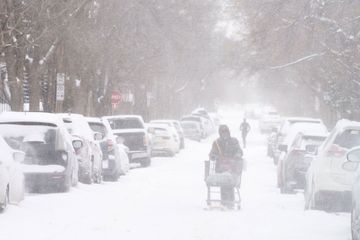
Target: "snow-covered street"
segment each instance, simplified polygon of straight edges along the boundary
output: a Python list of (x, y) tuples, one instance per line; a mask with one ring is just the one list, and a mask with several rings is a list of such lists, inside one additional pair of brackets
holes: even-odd
[[(320, 211), (304, 211), (304, 201), (302, 192), (292, 195), (281, 195), (276, 185), (276, 169), (270, 158), (266, 157), (266, 138), (258, 133), (256, 122), (250, 122), (254, 129), (249, 136), (249, 145), (245, 152), (247, 163), (247, 171), (243, 174), (242, 190), (242, 211), (205, 211), (206, 187), (203, 180), (203, 163), (207, 158), (211, 143), (215, 136), (200, 143), (188, 141), (184, 150), (174, 158), (154, 158), (150, 168), (134, 168), (127, 176), (121, 177), (117, 183), (105, 182), (99, 185), (87, 185), (81, 184), (67, 193), (28, 195), (19, 206), (10, 206), (5, 214), (0, 215), (0, 240), (23, 240), (98, 239), (138, 239), (181, 240), (185, 239), (208, 240), (243, 240), (271, 240), (346, 240), (350, 239), (350, 215), (346, 213), (328, 213)], [(238, 136), (238, 126), (241, 120), (241, 114), (227, 114), (223, 120), (231, 127), (233, 134)]]

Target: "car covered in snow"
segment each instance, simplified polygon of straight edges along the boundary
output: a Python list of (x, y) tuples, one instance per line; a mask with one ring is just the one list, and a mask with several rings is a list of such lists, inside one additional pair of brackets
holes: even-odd
[(0, 147), (1, 151), (0, 164), (0, 213), (4, 211), (9, 203), (12, 204), (17, 204), (23, 200), (25, 191), (24, 177), (22, 169), (22, 165), (25, 156), (24, 152), (18, 151), (13, 149), (6, 143), (4, 139), (0, 135)]
[(280, 145), (284, 145), (284, 141), (286, 138), (292, 127), (296, 124), (303, 124), (304, 129), (309, 128), (322, 128), (324, 132), (328, 132), (327, 127), (326, 127), (321, 119), (312, 118), (296, 117), (289, 117), (291, 118), (287, 118), (283, 119), (281, 124), (274, 139), (272, 155), (275, 164), (277, 164), (280, 153), (278, 149)]
[(0, 132), (6, 141), (12, 148), (25, 153), (23, 164), (23, 170), (25, 177), (26, 188), (30, 191), (68, 191), (71, 185), (76, 185), (78, 180), (78, 165), (76, 156), (73, 145), (76, 141), (73, 143), (71, 138), (62, 122), (56, 115), (47, 113), (23, 112), (7, 112), (0, 115)]
[(206, 138), (209, 134), (208, 130), (206, 126), (207, 124), (205, 123), (207, 120), (200, 116), (188, 115), (189, 116), (184, 116), (181, 118), (181, 122), (196, 122), (198, 125), (199, 123), (201, 136), (202, 139)]
[(98, 132), (93, 132), (87, 122), (83, 115), (77, 114), (64, 113), (58, 115), (63, 121), (69, 133), (72, 135), (73, 139), (82, 143), (75, 147), (76, 154), (79, 164), (79, 180), (83, 183), (90, 184), (94, 182), (97, 183), (101, 183), (102, 179), (102, 153), (100, 145), (98, 140), (102, 139), (102, 134)]
[(151, 137), (152, 155), (162, 154), (166, 154), (171, 157), (178, 153), (180, 149), (179, 140), (175, 130), (170, 126), (166, 124), (155, 122), (157, 123), (151, 123), (146, 126), (149, 133)]
[(306, 176), (305, 198), (306, 202), (305, 207), (307, 209), (320, 209), (318, 208), (332, 209), (338, 206), (346, 208), (351, 198), (352, 185), (356, 176), (355, 168), (354, 171), (349, 171), (343, 167), (344, 164), (347, 160), (347, 152), (351, 149), (357, 146), (360, 146), (360, 122), (345, 120), (340, 120), (322, 145), (318, 148), (317, 153), (313, 158)]
[(311, 156), (308, 155), (314, 154), (318, 146), (325, 140), (328, 135), (328, 132), (320, 126), (314, 126), (308, 127), (304, 124), (299, 123), (293, 126), (285, 139), (284, 144), (279, 146), (281, 152), (277, 166), (277, 172), (278, 186), (282, 193), (287, 193), (292, 192), (294, 188), (303, 189), (305, 184), (305, 176), (310, 164)]
[(110, 125), (105, 121), (100, 118), (91, 117), (87, 117), (86, 119), (90, 127), (95, 133), (100, 132), (103, 136), (99, 143), (100, 144), (103, 156), (102, 163), (102, 173), (105, 180), (109, 180), (116, 181), (121, 175), (125, 175), (129, 170), (129, 161), (127, 153), (127, 147), (120, 143), (118, 145), (116, 137), (111, 131)]
[(261, 133), (268, 133), (272, 131), (272, 129), (277, 128), (278, 128), (281, 122), (281, 118), (277, 111), (273, 111), (266, 112), (259, 121), (259, 128)]
[(153, 120), (149, 123), (160, 124), (165, 124), (169, 126), (169, 127), (174, 129), (176, 133), (178, 140), (179, 138), (178, 144), (179, 142), (179, 148), (182, 149), (185, 147), (184, 133), (182, 128), (180, 122), (176, 120)]
[(198, 122), (192, 121), (181, 121), (181, 125), (184, 132), (184, 134), (185, 138), (186, 138), (197, 141), (201, 141), (201, 140), (203, 137), (201, 126)]
[(113, 134), (117, 136), (119, 142), (123, 142), (124, 145), (128, 147), (129, 151), (129, 159), (131, 163), (140, 163), (144, 167), (150, 166), (151, 162), (151, 151), (148, 133), (146, 131), (144, 122), (141, 116), (137, 115), (116, 115), (114, 116), (107, 116), (103, 117), (103, 120), (107, 121), (111, 128)]

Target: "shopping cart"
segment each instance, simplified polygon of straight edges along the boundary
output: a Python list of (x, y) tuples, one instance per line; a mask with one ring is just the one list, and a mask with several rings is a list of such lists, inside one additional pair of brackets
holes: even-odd
[[(240, 205), (241, 201), (240, 192), (241, 181), (242, 169), (242, 161), (231, 161), (231, 170), (227, 171), (222, 171), (219, 173), (216, 172), (216, 161), (211, 161), (207, 160), (205, 163), (205, 180), (207, 187), (207, 198), (206, 202), (209, 209), (218, 208), (222, 209), (226, 206), (230, 205), (235, 207), (236, 209), (240, 210)], [(220, 187), (233, 187), (235, 191), (235, 196), (234, 201), (227, 201), (221, 200), (220, 193)]]

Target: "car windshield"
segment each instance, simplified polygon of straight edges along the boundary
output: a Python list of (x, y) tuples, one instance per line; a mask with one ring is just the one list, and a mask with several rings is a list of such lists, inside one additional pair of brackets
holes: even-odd
[(181, 125), (184, 129), (196, 129), (198, 126), (196, 123), (188, 122), (182, 122)]
[(89, 125), (92, 130), (92, 131), (101, 133), (104, 136), (108, 135), (107, 134), (107, 130), (105, 126), (101, 123), (95, 122), (89, 122)]
[(183, 120), (181, 121), (190, 121), (201, 122), (201, 119), (198, 117), (185, 117), (181, 119)]
[(77, 136), (85, 138), (92, 141), (93, 137), (92, 131), (89, 125), (84, 118), (80, 117), (72, 117), (69, 122), (67, 119), (64, 119), (64, 123), (68, 131), (71, 135)]
[(8, 145), (14, 149), (22, 151), (25, 153), (25, 163), (28, 164), (47, 165), (52, 164), (56, 164), (59, 160), (57, 156), (56, 150), (57, 132), (57, 126), (53, 124), (43, 123), (17, 123), (0, 123), (0, 131), (1, 135), (8, 144)]
[(115, 130), (116, 129), (143, 129), (144, 127), (141, 121), (137, 118), (114, 118), (108, 120), (111, 128)]
[(360, 146), (360, 130), (355, 130), (355, 129), (353, 130), (346, 130), (336, 137), (334, 144), (336, 144), (344, 148), (350, 149), (357, 146)]

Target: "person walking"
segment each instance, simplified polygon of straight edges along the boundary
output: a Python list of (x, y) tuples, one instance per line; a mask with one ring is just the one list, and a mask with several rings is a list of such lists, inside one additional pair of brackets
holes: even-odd
[(240, 130), (242, 135), (242, 139), (244, 148), (246, 148), (246, 140), (247, 136), (251, 129), (251, 127), (249, 123), (247, 121), (245, 117), (244, 119), (240, 126)]
[[(211, 161), (216, 161), (215, 166), (215, 173), (224, 173), (228, 172), (234, 175), (241, 175), (243, 161), (242, 156), (243, 156), (243, 152), (237, 139), (232, 137), (231, 136), (230, 131), (227, 125), (219, 125), (219, 138), (214, 141), (209, 155)], [(233, 186), (223, 186), (220, 188), (221, 192), (221, 199), (222, 205), (229, 208), (233, 208), (234, 206), (235, 195)], [(238, 167), (240, 163), (241, 169), (239, 173)]]

